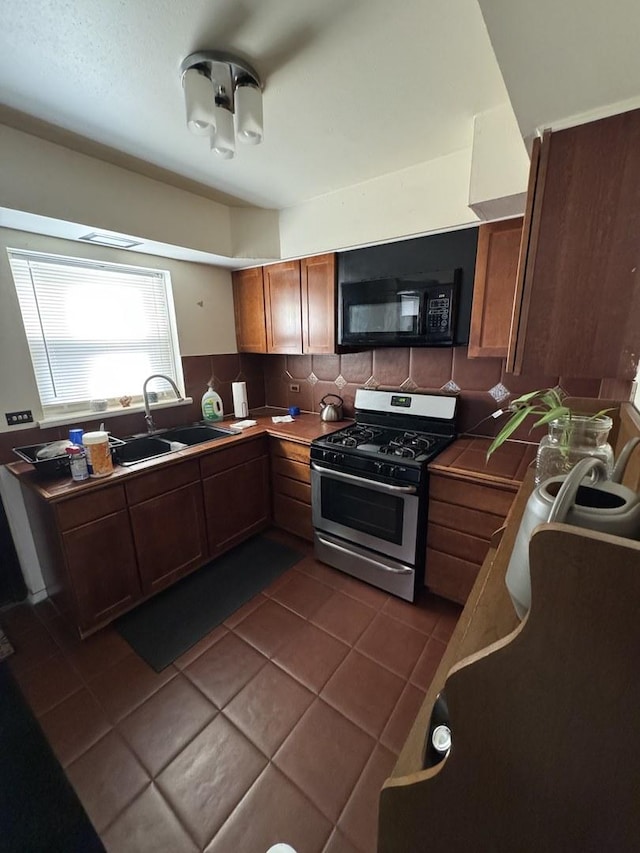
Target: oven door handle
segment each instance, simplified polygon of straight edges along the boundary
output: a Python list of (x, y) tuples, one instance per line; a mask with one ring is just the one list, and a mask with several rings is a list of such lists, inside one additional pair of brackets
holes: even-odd
[[(381, 563), (371, 557), (365, 555), (358, 551), (358, 558), (374, 565), (376, 569), (396, 574), (411, 575), (415, 570), (407, 566), (393, 566)], [(315, 534), (320, 542), (327, 547), (335, 549), (353, 557), (354, 551), (335, 542), (325, 539), (318, 530), (315, 530)]]
[(358, 483), (378, 491), (406, 494), (415, 494), (417, 490), (415, 486), (395, 486), (382, 482), (365, 478), (344, 472), (340, 472), (317, 465), (317, 463), (311, 462), (311, 468), (321, 474), (329, 476), (335, 479)]

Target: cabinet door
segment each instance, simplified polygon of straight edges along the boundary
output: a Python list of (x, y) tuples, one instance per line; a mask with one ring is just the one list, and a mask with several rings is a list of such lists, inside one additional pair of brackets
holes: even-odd
[(171, 584), (205, 562), (207, 558), (207, 552), (200, 483), (191, 483), (135, 505), (129, 508), (141, 582), (144, 594), (150, 594)]
[(104, 622), (109, 621), (130, 608), (141, 596), (141, 591), (128, 515), (125, 509), (62, 533), (62, 540), (66, 563), (76, 602), (78, 623), (81, 630), (86, 631)]
[(479, 232), (474, 283), (469, 348), (468, 353), (470, 357), (487, 356), (503, 358), (507, 356), (522, 232), (523, 218), (519, 218), (480, 225)]
[(302, 338), (303, 353), (324, 354), (335, 352), (335, 336), (336, 314), (335, 296), (336, 288), (336, 271), (335, 254), (331, 253), (301, 260)]
[(634, 379), (640, 355), (640, 207), (640, 109), (544, 135), (538, 163), (534, 157), (528, 203), (532, 204), (531, 216), (525, 218), (526, 264), (521, 265), (522, 291), (517, 304), (508, 367), (518, 373), (580, 377)]
[(267, 353), (263, 274), (262, 267), (232, 272), (235, 321), (238, 351), (263, 353)]
[(267, 352), (297, 354), (302, 353), (302, 322), (300, 272), (300, 261), (293, 261), (264, 267), (267, 343)]
[(267, 456), (262, 456), (206, 478), (203, 482), (205, 511), (209, 545), (212, 556), (228, 549), (269, 525), (270, 515), (268, 462)]

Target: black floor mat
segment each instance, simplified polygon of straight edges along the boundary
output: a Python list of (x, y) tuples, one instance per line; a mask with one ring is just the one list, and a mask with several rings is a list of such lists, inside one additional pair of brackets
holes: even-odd
[(256, 536), (215, 560), (115, 621), (116, 629), (138, 654), (158, 672), (166, 667), (247, 601), (266, 587), (282, 573), (301, 559), (302, 555), (291, 548), (264, 536)]
[(7, 663), (0, 663), (0, 853), (104, 853), (104, 848), (84, 810), (10, 672)]

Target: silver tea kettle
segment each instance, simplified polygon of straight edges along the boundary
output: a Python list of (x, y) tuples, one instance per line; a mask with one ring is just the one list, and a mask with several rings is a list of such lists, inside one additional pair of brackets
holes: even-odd
[[(322, 421), (328, 422), (341, 421), (343, 418), (343, 408), (344, 402), (342, 398), (334, 394), (326, 394), (320, 402), (320, 416)], [(328, 398), (333, 398), (339, 402), (337, 403), (330, 403), (326, 402)]]

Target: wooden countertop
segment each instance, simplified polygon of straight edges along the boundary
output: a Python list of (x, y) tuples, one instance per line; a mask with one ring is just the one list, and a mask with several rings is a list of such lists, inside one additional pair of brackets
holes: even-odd
[(485, 455), (492, 439), (473, 437), (463, 437), (458, 439), (436, 457), (429, 467), (430, 472), (451, 475), (462, 479), (485, 480), (494, 485), (501, 485), (516, 491), (524, 480), (528, 467), (536, 455), (537, 445), (513, 441), (507, 441), (487, 460)]
[[(232, 436), (192, 446), (165, 456), (125, 467), (116, 465), (112, 474), (107, 477), (74, 483), (69, 476), (60, 478), (44, 478), (36, 473), (33, 466), (25, 462), (10, 463), (5, 467), (46, 501), (55, 502), (63, 500), (147, 473), (192, 459), (265, 435), (309, 445), (314, 438), (337, 431), (346, 425), (347, 421), (323, 422), (317, 414), (302, 413), (291, 423), (273, 423), (272, 415), (285, 415), (287, 410), (264, 408), (250, 413), (250, 418), (258, 421), (257, 425)], [(223, 420), (220, 425), (227, 428), (237, 419)]]

